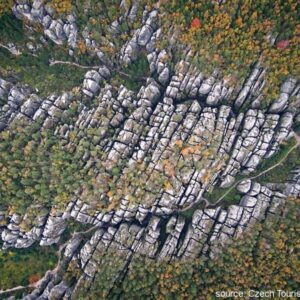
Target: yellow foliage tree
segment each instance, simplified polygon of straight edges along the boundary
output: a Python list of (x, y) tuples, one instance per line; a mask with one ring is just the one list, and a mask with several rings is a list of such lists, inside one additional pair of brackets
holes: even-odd
[(51, 0), (50, 4), (51, 4), (58, 14), (59, 13), (67, 13), (71, 11), (72, 9), (72, 5), (71, 0)]
[(0, 17), (5, 13), (9, 12), (11, 10), (14, 3), (14, 1), (12, 0), (0, 0)]

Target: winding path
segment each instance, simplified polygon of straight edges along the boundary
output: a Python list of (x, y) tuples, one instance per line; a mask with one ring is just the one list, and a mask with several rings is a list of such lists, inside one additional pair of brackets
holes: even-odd
[[(100, 68), (102, 66), (86, 66), (78, 64), (78, 63), (66, 61), (54, 60), (49, 60), (49, 65), (52, 66), (58, 64), (63, 64), (75, 66), (84, 69), (94, 69), (96, 70)], [(132, 76), (131, 75), (124, 72), (120, 70), (115, 68), (111, 68), (112, 70), (117, 72), (122, 75), (128, 78), (132, 78)], [(147, 80), (148, 78), (143, 76), (138, 79), (139, 78), (135, 78), (135, 80), (141, 81), (142, 80)]]
[[(249, 179), (252, 180), (257, 178), (269, 172), (280, 165), (284, 162), (291, 152), (299, 146), (300, 146), (300, 137), (297, 133), (293, 132), (295, 140), (296, 140), (296, 144), (292, 147), (289, 150), (281, 160), (277, 163), (267, 169), (263, 171), (258, 174), (248, 178)], [(201, 200), (205, 202), (205, 208), (210, 207), (214, 207), (222, 201), (238, 184), (247, 178), (242, 178), (233, 184), (216, 202), (212, 203), (209, 202), (206, 198), (202, 197)], [(190, 205), (185, 208), (181, 209), (180, 212), (182, 212), (186, 211), (199, 204), (201, 202), (200, 201), (196, 203), (195, 202), (190, 204)]]
[(84, 66), (74, 62), (63, 61), (57, 60), (49, 60), (49, 65), (52, 66), (58, 64), (63, 64), (70, 65), (85, 69), (98, 69), (102, 66)]
[[(281, 160), (272, 166), (256, 175), (253, 176), (248, 178), (249, 179), (252, 180), (257, 178), (269, 172), (283, 163), (287, 158), (291, 152), (299, 146), (300, 146), (300, 136), (294, 132), (294, 137), (296, 141), (296, 144), (292, 147), (289, 150)], [(214, 206), (221, 202), (238, 184), (247, 178), (243, 178), (239, 180), (226, 191), (213, 205)]]

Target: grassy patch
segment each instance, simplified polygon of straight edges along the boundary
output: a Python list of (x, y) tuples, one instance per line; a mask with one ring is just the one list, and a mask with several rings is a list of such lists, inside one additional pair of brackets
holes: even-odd
[[(69, 240), (72, 236), (73, 233), (78, 232), (86, 231), (90, 228), (94, 226), (90, 224), (81, 223), (73, 219), (69, 219), (71, 220), (68, 220), (68, 224), (66, 229), (63, 233), (60, 240), (60, 244), (62, 244)], [(92, 234), (89, 234), (85, 235), (85, 238), (88, 239), (88, 237)], [(90, 232), (94, 233), (93, 231)]]
[(119, 72), (116, 72), (115, 76), (113, 80), (115, 81), (116, 85), (123, 85), (128, 89), (133, 91), (138, 92), (142, 85), (144, 85), (146, 81), (146, 76), (147, 78), (150, 74), (149, 65), (147, 58), (145, 54), (141, 54), (137, 60), (133, 63), (129, 65)]
[(202, 201), (197, 204), (192, 206), (192, 207), (188, 209), (183, 211), (179, 211), (178, 213), (179, 215), (184, 217), (186, 220), (191, 221), (193, 216), (194, 212), (199, 209), (204, 209), (205, 205), (206, 204)]
[(36, 281), (40, 279), (44, 274), (48, 270), (54, 268), (57, 261), (56, 250), (58, 250), (54, 247), (41, 247), (36, 245), (27, 249), (2, 250), (0, 253), (0, 289), (8, 289), (20, 285), (27, 285)]
[[(237, 192), (236, 188), (233, 188), (226, 196), (221, 202), (220, 204), (222, 208), (225, 208), (233, 204), (238, 204), (241, 198), (241, 195)], [(217, 186), (215, 186), (212, 192), (208, 193), (205, 194), (205, 198), (212, 204), (216, 203), (216, 201), (230, 189), (230, 187), (225, 189)]]
[(0, 41), (1, 43), (12, 42), (18, 42), (18, 43), (24, 40), (23, 22), (15, 17), (13, 14), (7, 13), (0, 17)]
[(44, 96), (51, 94), (49, 93), (67, 91), (81, 84), (86, 70), (74, 66), (66, 65), (58, 65), (49, 66), (49, 60), (51, 57), (52, 47), (48, 47), (38, 52), (36, 57), (29, 54), (25, 53), (17, 57), (14, 56), (4, 49), (0, 49), (1, 73), (4, 73), (4, 77), (11, 80), (20, 81), (27, 84), (33, 88), (38, 90), (41, 95)]
[[(254, 180), (263, 183), (268, 183), (273, 182), (277, 183), (284, 182), (291, 170), (295, 168), (300, 165), (299, 159), (300, 151), (299, 147), (291, 152), (286, 159), (282, 164), (263, 175)], [(247, 178), (255, 176), (271, 167), (281, 161), (295, 144), (296, 143), (295, 139), (290, 139), (284, 144), (282, 144), (279, 151), (271, 157), (265, 160), (258, 166), (257, 171), (249, 176), (241, 175), (236, 176), (236, 182)], [(237, 192), (236, 188), (233, 188), (224, 198), (221, 202), (220, 205), (224, 208), (228, 207), (229, 205), (238, 204), (242, 196)], [(217, 186), (215, 186), (212, 191), (205, 194), (205, 198), (211, 203), (213, 204), (229, 190), (232, 188), (230, 187), (224, 189)]]
[(294, 138), (290, 139), (285, 143), (281, 145), (279, 151), (276, 153), (271, 157), (265, 160), (258, 166), (257, 170), (254, 175), (254, 176), (259, 173), (271, 167), (277, 163), (284, 158), (289, 151), (295, 144), (296, 142)]
[[(267, 182), (281, 183), (285, 182), (290, 172), (294, 169), (298, 167), (300, 167), (300, 163), (299, 159), (300, 155), (300, 148), (298, 147), (297, 147), (290, 153), (285, 161), (280, 165), (269, 172), (257, 178), (257, 181), (261, 183), (269, 183)], [(294, 140), (292, 140), (289, 144), (283, 146), (281, 151), (276, 155), (274, 156), (279, 156), (283, 157), (294, 144)], [(271, 157), (270, 160), (272, 159)], [(278, 157), (277, 160), (278, 162)]]

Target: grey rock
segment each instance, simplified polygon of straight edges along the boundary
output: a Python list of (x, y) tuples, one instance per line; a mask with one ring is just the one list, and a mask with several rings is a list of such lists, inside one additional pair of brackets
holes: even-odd
[[(101, 75), (95, 70), (91, 70), (89, 71), (85, 74), (85, 78), (88, 79), (90, 79), (96, 82), (96, 83), (100, 83), (99, 82), (101, 79)], [(105, 69), (106, 68), (102, 69), (105, 70)]]
[(287, 93), (280, 93), (280, 94), (279, 98), (272, 103), (269, 109), (269, 112), (272, 113), (279, 113), (283, 111), (286, 107), (288, 102), (289, 96)]
[(142, 97), (149, 100), (150, 102), (154, 104), (158, 101), (161, 94), (159, 89), (156, 84), (152, 83), (150, 83), (145, 89)]
[(92, 94), (96, 94), (99, 89), (100, 89), (100, 87), (97, 82), (94, 81), (90, 79), (85, 79), (83, 84), (84, 88), (91, 92)]
[(170, 78), (170, 74), (169, 69), (168, 67), (165, 67), (161, 72), (158, 77), (158, 81), (163, 85), (167, 85), (168, 82)]
[(241, 206), (249, 208), (254, 208), (257, 202), (257, 199), (253, 197), (246, 195), (241, 199), (240, 204)]
[(288, 129), (288, 131), (291, 127), (293, 123), (294, 114), (290, 112), (285, 112), (287, 113), (284, 113), (280, 119), (280, 127), (285, 128), (283, 129)]
[(99, 80), (99, 82), (102, 76), (104, 79), (109, 79), (111, 75), (110, 71), (109, 70), (106, 66), (101, 66), (103, 67), (100, 67), (98, 71), (101, 76)]
[(64, 220), (60, 217), (58, 217), (50, 216), (47, 221), (43, 233), (43, 237), (40, 243), (41, 246), (50, 245), (58, 242), (60, 236), (64, 231), (66, 227), (66, 224)]
[(63, 93), (61, 97), (58, 97), (56, 101), (54, 103), (58, 108), (63, 109), (67, 109), (69, 105), (70, 101), (72, 97), (72, 95), (68, 93)]
[(207, 95), (211, 90), (215, 82), (215, 77), (213, 76), (211, 76), (209, 77), (203, 81), (199, 89), (199, 92), (200, 96), (203, 95)]
[(247, 179), (248, 180), (244, 180), (237, 185), (237, 190), (241, 193), (246, 194), (250, 191), (251, 187), (251, 180)]
[(72, 238), (68, 243), (65, 249), (64, 254), (66, 257), (71, 258), (74, 254), (81, 242), (83, 238), (81, 237), (74, 237), (76, 238)]
[(6, 229), (4, 229), (1, 234), (1, 237), (4, 242), (11, 244), (15, 242), (17, 240), (18, 234), (14, 234), (8, 230)]
[(214, 85), (211, 92), (209, 94), (206, 100), (206, 104), (210, 106), (212, 106), (218, 104), (219, 101), (222, 100), (221, 95), (221, 87), (222, 89), (221, 83), (218, 83)]
[(138, 37), (137, 41), (138, 45), (142, 46), (146, 46), (146, 45), (149, 41), (153, 33), (153, 29), (148, 25), (144, 25), (141, 30), (138, 36)]
[(42, 23), (44, 27), (44, 29), (50, 28), (49, 27), (52, 21), (52, 18), (48, 15), (47, 15), (43, 17)]
[(28, 238), (24, 239), (22, 238), (18, 238), (15, 243), (14, 247), (18, 249), (22, 249), (30, 247), (35, 241), (34, 239), (30, 239)]
[(281, 87), (281, 92), (284, 93), (288, 94), (290, 95), (293, 91), (296, 85), (297, 81), (296, 79), (290, 78), (284, 82)]
[(64, 294), (65, 294), (67, 289), (68, 289), (67, 285), (63, 283), (60, 283), (52, 288), (49, 296), (49, 300), (58, 300), (63, 299)]
[(220, 185), (220, 187), (225, 188), (229, 187), (233, 184), (235, 180), (233, 176), (229, 175), (227, 175), (222, 181)]

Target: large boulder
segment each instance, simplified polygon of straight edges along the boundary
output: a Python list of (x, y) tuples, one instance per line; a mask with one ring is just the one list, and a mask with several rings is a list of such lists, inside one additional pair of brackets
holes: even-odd
[(149, 41), (153, 33), (153, 29), (149, 26), (148, 25), (144, 25), (141, 30), (138, 36), (138, 37), (137, 41), (138, 45), (142, 46), (146, 46), (146, 45)]

